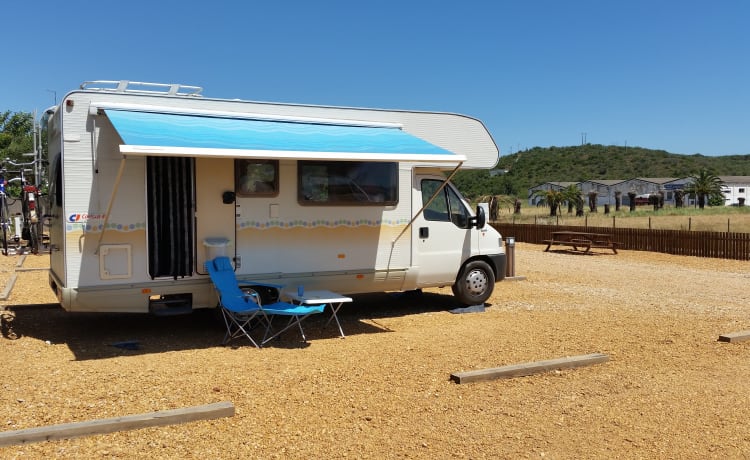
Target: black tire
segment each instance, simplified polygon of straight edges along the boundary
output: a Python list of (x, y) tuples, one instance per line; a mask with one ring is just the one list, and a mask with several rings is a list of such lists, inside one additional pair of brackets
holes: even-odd
[(7, 234), (8, 228), (5, 222), (5, 220), (4, 215), (0, 220), (0, 225), (2, 228), (2, 251), (3, 255), (7, 256), (8, 254), (8, 244), (7, 239), (8, 235)]
[(2, 228), (2, 249), (3, 255), (8, 255), (8, 241), (9, 219), (9, 214), (6, 202), (4, 196), (0, 202), (0, 225)]
[(255, 285), (250, 287), (258, 294), (261, 305), (267, 305), (272, 304), (279, 301), (279, 292), (276, 288), (268, 286), (257, 286)]
[(36, 224), (31, 224), (29, 229), (30, 233), (30, 238), (29, 243), (31, 250), (32, 254), (38, 254), (39, 250), (39, 239)]
[(456, 281), (452, 287), (453, 293), (459, 302), (468, 306), (483, 304), (491, 296), (494, 289), (495, 281), (495, 276), (493, 270), (486, 262), (480, 260), (476, 260), (468, 263), (462, 268)]

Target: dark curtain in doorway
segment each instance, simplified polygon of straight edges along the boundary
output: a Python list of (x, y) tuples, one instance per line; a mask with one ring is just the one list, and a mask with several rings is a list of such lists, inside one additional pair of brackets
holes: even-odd
[(149, 274), (152, 279), (158, 277), (180, 277), (191, 276), (194, 263), (193, 257), (194, 231), (193, 227), (194, 205), (194, 176), (195, 162), (193, 158), (169, 157), (147, 157), (148, 234), (149, 254)]

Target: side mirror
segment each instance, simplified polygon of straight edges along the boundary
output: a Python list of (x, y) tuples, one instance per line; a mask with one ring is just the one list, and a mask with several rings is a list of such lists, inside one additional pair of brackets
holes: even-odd
[(486, 215), (484, 207), (480, 205), (478, 205), (476, 211), (476, 216), (473, 220), (475, 225), (477, 229), (481, 229), (485, 227), (486, 223)]

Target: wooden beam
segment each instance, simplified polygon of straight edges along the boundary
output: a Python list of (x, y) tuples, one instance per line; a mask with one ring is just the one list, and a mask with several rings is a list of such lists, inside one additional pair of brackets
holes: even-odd
[(728, 342), (733, 343), (745, 341), (750, 340), (750, 330), (745, 330), (747, 331), (742, 331), (720, 335), (718, 340), (722, 342)]
[(90, 421), (69, 423), (42, 427), (10, 431), (0, 433), (0, 446), (69, 438), (150, 427), (190, 422), (200, 420), (234, 416), (235, 412), (234, 405), (230, 402), (221, 402), (199, 406), (162, 411)]
[(11, 274), (7, 284), (6, 285), (3, 290), (0, 294), (0, 301), (4, 301), (9, 299), (10, 293), (13, 288), (18, 276), (16, 273), (12, 273), (14, 274)]
[(451, 374), (451, 379), (458, 384), (466, 383), (504, 378), (511, 378), (530, 375), (557, 369), (575, 368), (595, 364), (602, 363), (608, 361), (609, 357), (604, 354), (596, 353), (591, 354), (541, 361), (499, 367)]
[(26, 254), (22, 254), (19, 258), (16, 263), (16, 267), (22, 267), (24, 262), (26, 258)]

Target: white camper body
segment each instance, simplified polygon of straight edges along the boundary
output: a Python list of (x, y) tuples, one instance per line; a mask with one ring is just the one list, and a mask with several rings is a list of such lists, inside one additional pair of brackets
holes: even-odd
[(505, 273), (505, 254), (501, 235), (475, 214), (445, 176), (461, 167), (492, 168), (498, 160), (498, 148), (480, 121), (454, 114), (281, 104), (203, 98), (196, 87), (118, 82), (89, 82), (65, 96), (60, 105), (48, 111), (50, 178), (49, 202), (50, 284), (64, 309), (71, 311), (175, 313), (216, 306), (217, 299), (203, 265), (206, 260), (222, 254), (233, 259), (239, 279), (283, 285), (290, 289), (326, 289), (344, 294), (407, 290), (450, 285), (463, 304), (484, 302)]

